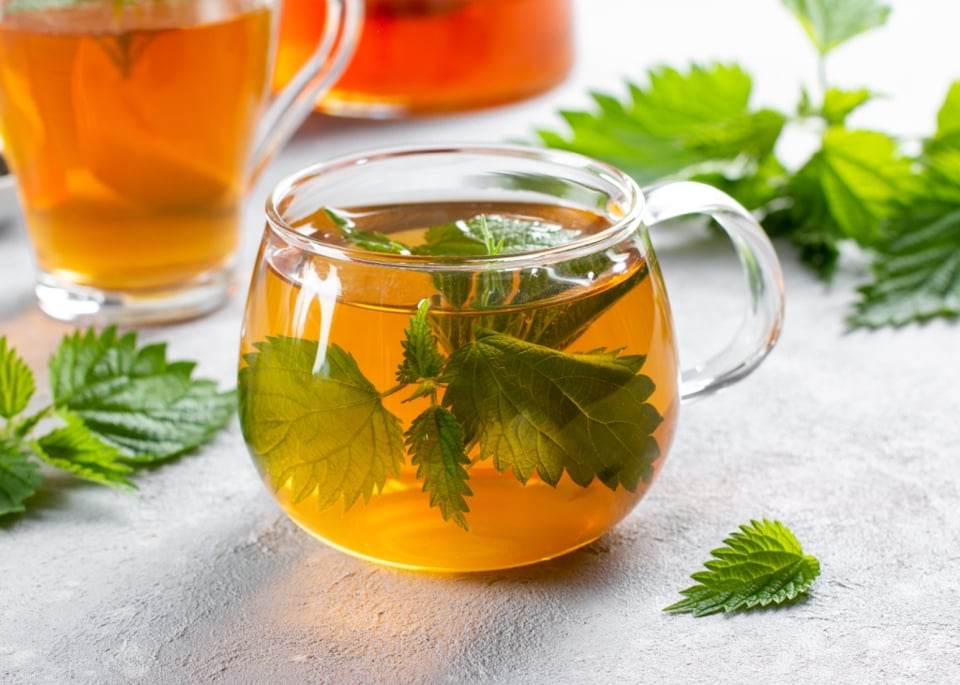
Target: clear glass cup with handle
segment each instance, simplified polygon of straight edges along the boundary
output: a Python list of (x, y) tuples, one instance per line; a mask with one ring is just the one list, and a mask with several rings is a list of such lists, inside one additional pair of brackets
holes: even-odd
[(328, 23), (309, 60), (285, 90), (271, 95), (270, 87), (279, 0), (0, 0), (0, 124), (7, 156), (16, 177), (22, 209), (38, 272), (36, 292), (41, 309), (58, 320), (133, 324), (171, 321), (201, 315), (218, 307), (229, 294), (240, 237), (240, 220), (245, 194), (257, 176), (308, 115), (316, 98), (336, 81), (354, 49), (362, 20), (363, 0), (326, 0)]
[[(241, 342), (239, 380), (240, 424), (254, 464), (272, 496), (295, 522), (326, 543), (360, 557), (401, 567), (442, 571), (481, 571), (534, 563), (579, 548), (607, 532), (634, 508), (652, 484), (669, 450), (681, 404), (731, 385), (755, 369), (773, 348), (780, 331), (785, 300), (777, 255), (755, 219), (725, 193), (701, 183), (675, 182), (644, 189), (615, 168), (569, 152), (512, 146), (441, 146), (389, 149), (345, 157), (302, 170), (279, 185), (267, 202), (264, 232), (248, 295)], [(680, 364), (671, 309), (647, 227), (691, 213), (710, 216), (729, 233), (747, 279), (745, 314), (731, 340), (701, 364)]]

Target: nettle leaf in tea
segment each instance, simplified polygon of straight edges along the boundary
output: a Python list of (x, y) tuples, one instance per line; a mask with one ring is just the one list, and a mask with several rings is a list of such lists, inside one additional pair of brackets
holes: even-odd
[[(648, 275), (646, 264), (589, 297), (563, 298), (564, 291), (587, 284), (611, 265), (611, 257), (603, 253), (520, 274), (501, 268), (442, 271), (431, 276), (437, 294), (424, 296), (403, 332), (401, 360), (395, 371), (396, 385), (378, 391), (349, 352), (334, 342), (322, 347), (314, 340), (273, 336), (254, 344), (239, 375), (242, 425), (248, 442), (258, 456), (268, 482), (295, 504), (313, 496), (321, 509), (341, 501), (347, 509), (380, 493), (409, 461), (423, 490), (444, 519), (469, 530), (472, 468), (479, 462), (492, 463), (495, 470), (526, 484), (533, 478), (555, 489), (564, 476), (583, 489), (598, 481), (611, 491), (623, 488), (631, 492), (652, 478), (654, 463), (662, 451), (653, 435), (664, 419), (648, 400), (656, 388), (653, 379), (641, 373), (647, 357), (614, 350), (565, 351), (595, 320)], [(394, 254), (465, 257), (518, 253), (570, 242), (579, 232), (544, 221), (490, 214), (430, 226), (420, 233), (421, 244), (407, 246), (390, 235), (360, 228), (346, 214), (326, 208), (322, 213), (338, 238), (355, 247)], [(416, 401), (427, 405), (406, 423), (388, 409), (384, 401), (399, 393), (403, 404)]]
[[(239, 372), (240, 412), (249, 444), (270, 463), (269, 474), (273, 486), (290, 485), (294, 502), (315, 494), (321, 507), (329, 506), (342, 497), (347, 509), (360, 498), (367, 500), (374, 491), (382, 488), (388, 477), (397, 475), (403, 456), (403, 439), (399, 421), (383, 408), (380, 393), (363, 375), (350, 353), (333, 344), (323, 351), (315, 341), (277, 336), (257, 345), (257, 352), (244, 356), (247, 366)], [(252, 392), (266, 399), (254, 412), (245, 400)]]
[(565, 471), (579, 485), (586, 486), (596, 477), (613, 490), (618, 484), (631, 490), (652, 475), (652, 464), (660, 452), (651, 434), (662, 420), (657, 410), (644, 402), (655, 389), (651, 379), (638, 373), (645, 359), (640, 356), (621, 357), (601, 351), (584, 354), (569, 354), (490, 331), (478, 330), (475, 340), (453, 354), (445, 371), (449, 383), (444, 401), (461, 421), (469, 438), (479, 442), (481, 457), (492, 456), (499, 471), (511, 470), (524, 483), (535, 472), (546, 482), (555, 486)]

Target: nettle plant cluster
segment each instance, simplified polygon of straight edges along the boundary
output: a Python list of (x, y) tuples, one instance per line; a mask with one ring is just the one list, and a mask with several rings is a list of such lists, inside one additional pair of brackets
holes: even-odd
[[(642, 184), (667, 177), (697, 179), (724, 189), (758, 216), (768, 233), (794, 243), (802, 260), (826, 281), (834, 274), (846, 243), (867, 257), (871, 269), (848, 318), (850, 326), (876, 328), (960, 316), (960, 82), (951, 83), (938, 113), (935, 131), (921, 140), (905, 140), (884, 131), (856, 129), (848, 125), (850, 115), (882, 95), (865, 88), (839, 88), (828, 83), (826, 66), (829, 53), (856, 36), (884, 26), (891, 8), (875, 0), (780, 0), (804, 28), (819, 58), (818, 96), (803, 88), (794, 112), (750, 108), (752, 78), (739, 64), (696, 65), (685, 71), (666, 66), (650, 69), (646, 87), (630, 82), (626, 98), (594, 92), (595, 111), (561, 111), (569, 131), (538, 130), (538, 138), (547, 146), (577, 151), (610, 162), (634, 176)], [(791, 123), (819, 132), (819, 144), (802, 165), (789, 168), (776, 154), (777, 145)]]

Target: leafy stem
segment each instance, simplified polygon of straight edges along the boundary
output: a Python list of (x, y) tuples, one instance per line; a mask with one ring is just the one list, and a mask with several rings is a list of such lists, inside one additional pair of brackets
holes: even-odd
[[(431, 309), (432, 298), (423, 298), (404, 331), (395, 383), (382, 393), (366, 378), (350, 352), (333, 343), (323, 348), (314, 340), (285, 336), (267, 337), (246, 354), (239, 378), (241, 427), (274, 489), (287, 488), (294, 503), (313, 497), (321, 508), (342, 500), (347, 509), (381, 491), (389, 478), (398, 478), (407, 458), (430, 501), (444, 519), (468, 530), (471, 470), (480, 462), (488, 459), (496, 472), (510, 473), (522, 484), (535, 477), (555, 488), (564, 476), (583, 488), (597, 481), (613, 491), (621, 487), (631, 491), (650, 478), (661, 451), (653, 435), (663, 418), (648, 400), (655, 389), (652, 379), (640, 373), (646, 357), (599, 349), (580, 354), (556, 350), (556, 341), (571, 342), (604, 311), (648, 275), (644, 267), (618, 284), (587, 296), (535, 307), (536, 297), (557, 294), (580, 280), (571, 277), (554, 284), (532, 274), (514, 275), (495, 270), (454, 274), (464, 282), (435, 278), (438, 291), (459, 306), (438, 313)], [(465, 250), (510, 249), (541, 230), (535, 223), (487, 217), (430, 228), (425, 250), (443, 244)], [(406, 426), (383, 405), (384, 398), (409, 390), (404, 402), (426, 398), (426, 406)], [(554, 266), (562, 274), (601, 273), (609, 257)], [(352, 227), (348, 239), (364, 242), (369, 238)], [(503, 311), (490, 307), (493, 300), (509, 305)]]
[[(52, 403), (30, 414), (25, 413), (36, 388), (33, 372), (4, 336), (0, 342), (0, 516), (26, 511), (26, 502), (39, 488), (43, 478), (38, 461), (69, 472), (79, 478), (121, 489), (135, 488), (128, 476), (137, 466), (161, 462), (190, 451), (209, 440), (233, 415), (235, 393), (218, 391), (211, 381), (192, 378), (193, 362), (167, 362), (163, 343), (137, 348), (135, 333), (118, 335), (115, 326), (98, 333), (92, 329), (64, 337), (49, 363)], [(43, 433), (39, 430), (42, 423), (54, 420), (57, 425)]]
[[(960, 272), (956, 256), (960, 247), (960, 195), (955, 190), (960, 180), (957, 162), (960, 148), (960, 81), (952, 83), (937, 114), (936, 130), (916, 146), (884, 131), (858, 129), (849, 125), (850, 116), (876, 99), (876, 93), (866, 88), (839, 88), (829, 82), (827, 67), (835, 48), (885, 24), (892, 8), (878, 0), (780, 0), (804, 30), (818, 58), (812, 89), (802, 88), (796, 110), (784, 112), (749, 106), (753, 82), (746, 70), (735, 64), (692, 65), (687, 71), (665, 66), (648, 70), (646, 85), (629, 82), (626, 98), (595, 92), (593, 111), (560, 111), (569, 131), (537, 130), (541, 142), (548, 146), (573, 150), (610, 162), (645, 184), (669, 177), (699, 180), (721, 188), (759, 216), (767, 233), (793, 242), (801, 259), (822, 279), (830, 280), (848, 246), (858, 248), (870, 264), (871, 281), (861, 287), (848, 323), (871, 328), (895, 326), (937, 318), (960, 318)], [(790, 122), (800, 122), (816, 132), (818, 140), (800, 164), (777, 156)]]

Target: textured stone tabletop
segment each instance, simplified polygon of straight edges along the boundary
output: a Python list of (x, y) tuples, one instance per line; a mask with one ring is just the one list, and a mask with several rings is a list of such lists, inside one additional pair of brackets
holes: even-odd
[[(221, 683), (960, 683), (960, 326), (939, 322), (896, 330), (848, 331), (843, 321), (863, 274), (851, 259), (832, 284), (825, 286), (800, 265), (789, 246), (777, 244), (786, 278), (787, 318), (780, 345), (754, 375), (714, 397), (684, 407), (671, 453), (653, 490), (616, 530), (579, 552), (538, 566), (482, 575), (425, 575), (378, 567), (327, 548), (288, 522), (255, 476), (236, 423), (197, 453), (135, 477), (140, 490), (132, 496), (50, 475), (28, 514), (0, 523), (0, 684)], [(801, 32), (776, 0), (637, 2), (630, 0), (577, 1), (580, 56), (570, 81), (542, 98), (485, 112), (402, 122), (309, 120), (257, 189), (247, 213), (244, 265), (248, 269), (261, 228), (259, 210), (268, 187), (290, 171), (331, 155), (387, 144), (444, 141), (496, 141), (526, 137), (536, 126), (559, 126), (554, 110), (583, 105), (587, 88), (617, 91), (624, 76), (640, 79), (649, 65), (718, 59), (742, 62), (755, 76), (757, 100), (785, 107), (795, 104), (800, 81), (816, 72)], [(937, 0), (896, 1), (889, 26), (838, 51), (833, 77), (852, 86), (869, 85), (894, 95), (865, 123), (904, 133), (932, 131), (937, 106), (960, 65), (942, 63), (955, 52), (958, 11)], [(741, 523), (761, 517), (778, 518), (791, 528), (824, 569), (806, 600), (790, 608), (696, 619), (662, 612), (721, 540)], [(686, 360), (708, 351), (739, 314), (742, 289), (733, 252), (720, 237), (678, 226), (676, 236), (656, 236)], [(47, 399), (45, 364), (61, 335), (72, 329), (43, 317), (32, 302), (31, 263), (22, 226), (17, 218), (0, 224), (0, 330), (39, 373), (37, 403)], [(234, 385), (243, 287), (226, 308), (206, 318), (171, 327), (141, 329), (140, 341), (168, 341), (171, 358), (196, 358), (200, 375)]]

